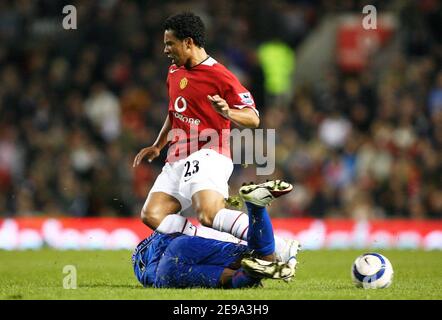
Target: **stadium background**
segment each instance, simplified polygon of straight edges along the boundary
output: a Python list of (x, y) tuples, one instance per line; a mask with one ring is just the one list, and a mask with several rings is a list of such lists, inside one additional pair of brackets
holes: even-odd
[[(307, 248), (325, 247), (327, 242), (318, 242), (318, 235), (336, 231), (332, 247), (401, 246), (405, 248), (442, 248), (442, 83), (441, 6), (438, 1), (175, 1), (0, 1), (0, 249), (34, 248), (46, 245), (62, 248), (128, 248), (150, 231), (137, 219), (147, 193), (162, 166), (164, 158), (132, 169), (132, 161), (139, 149), (153, 142), (163, 123), (168, 103), (165, 82), (169, 60), (164, 56), (162, 22), (167, 16), (186, 9), (201, 15), (207, 26), (207, 52), (231, 69), (252, 92), (261, 112), (261, 128), (276, 128), (276, 171), (271, 177), (255, 177), (255, 166), (236, 167), (230, 182), (232, 193), (244, 182), (283, 177), (296, 185), (295, 192), (271, 205), (270, 212), (280, 233), (305, 233)], [(364, 30), (362, 9), (367, 3), (377, 8), (377, 30)], [(69, 3), (77, 8), (77, 30), (64, 30), (62, 9)]]

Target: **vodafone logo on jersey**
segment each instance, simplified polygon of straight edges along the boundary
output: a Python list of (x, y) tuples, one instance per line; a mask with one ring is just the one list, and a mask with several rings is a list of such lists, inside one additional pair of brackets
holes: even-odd
[(180, 113), (185, 111), (187, 108), (187, 101), (181, 96), (177, 97), (177, 98), (174, 103), (174, 107), (176, 111)]
[(182, 96), (178, 96), (174, 103), (174, 108), (177, 112), (174, 112), (174, 117), (182, 121), (183, 122), (196, 125), (199, 125), (201, 121), (198, 119), (187, 117), (180, 113), (184, 112), (187, 108), (187, 102)]
[(188, 117), (181, 114), (177, 112), (174, 112), (174, 117), (182, 121), (182, 122), (197, 125), (199, 125), (201, 121), (198, 119)]

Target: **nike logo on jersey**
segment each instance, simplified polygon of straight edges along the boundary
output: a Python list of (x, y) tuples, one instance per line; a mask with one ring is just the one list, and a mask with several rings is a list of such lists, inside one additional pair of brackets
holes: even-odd
[(170, 70), (170, 73), (173, 73), (179, 70), (180, 69), (174, 69)]

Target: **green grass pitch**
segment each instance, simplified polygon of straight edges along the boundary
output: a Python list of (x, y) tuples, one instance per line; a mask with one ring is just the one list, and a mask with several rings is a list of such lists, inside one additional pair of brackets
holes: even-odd
[[(364, 253), (364, 250), (326, 251), (302, 251), (299, 255), (299, 265), (295, 279), (289, 283), (265, 279), (263, 288), (234, 290), (212, 289), (162, 289), (144, 288), (138, 284), (133, 274), (130, 261), (131, 251), (67, 251), (41, 250), (39, 251), (0, 251), (0, 299), (164, 299), (177, 300), (230, 299), (234, 300), (245, 299), (268, 299), (272, 300), (309, 299), (435, 299), (442, 300), (442, 251), (431, 251), (383, 250), (377, 251), (388, 257), (392, 263), (395, 273), (393, 284), (390, 288), (378, 290), (367, 290), (355, 288), (351, 282), (350, 273), (351, 264), (358, 255)], [(63, 289), (63, 279), (67, 274), (62, 273), (65, 265), (74, 265), (77, 271), (77, 289)]]

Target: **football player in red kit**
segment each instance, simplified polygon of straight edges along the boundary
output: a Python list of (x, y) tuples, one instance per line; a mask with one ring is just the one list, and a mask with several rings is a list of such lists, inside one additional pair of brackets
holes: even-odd
[[(160, 132), (153, 145), (142, 149), (134, 158), (134, 166), (138, 165), (144, 157), (150, 162), (158, 156), (163, 148), (168, 144), (169, 148), (166, 162), (161, 173), (157, 178), (142, 209), (141, 216), (143, 222), (152, 229), (158, 232), (168, 234), (176, 232), (227, 241), (235, 242), (246, 239), (249, 221), (246, 213), (225, 208), (225, 200), (228, 196), (228, 181), (233, 170), (233, 164), (230, 153), (229, 134), (231, 121), (243, 128), (258, 128), (260, 120), (251, 94), (227, 68), (208, 55), (204, 48), (205, 42), (205, 28), (201, 19), (192, 13), (182, 13), (168, 18), (164, 25), (164, 52), (172, 63), (168, 71), (167, 84), (169, 98), (168, 115)], [(199, 220), (204, 227), (197, 228), (178, 212), (192, 206)], [(280, 260), (285, 260), (283, 256), (290, 246), (298, 246), (298, 243), (287, 242), (276, 237), (276, 253)], [(270, 192), (279, 188), (274, 181), (265, 186)]]

